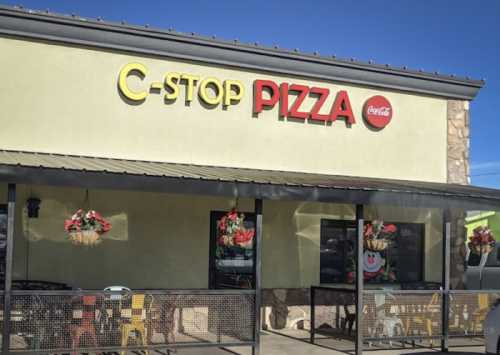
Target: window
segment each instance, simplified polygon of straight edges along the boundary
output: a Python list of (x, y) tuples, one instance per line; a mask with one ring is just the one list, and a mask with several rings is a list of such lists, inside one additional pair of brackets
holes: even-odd
[(228, 237), (221, 234), (218, 229), (218, 222), (226, 216), (226, 212), (216, 211), (212, 211), (210, 215), (210, 225), (211, 231), (210, 235), (209, 276), (209, 287), (212, 289), (222, 289), (226, 288), (235, 289), (251, 289), (255, 287), (255, 241), (254, 237), (255, 227), (255, 215), (252, 213), (238, 213), (242, 221), (243, 227), (251, 238), (243, 244), (233, 243), (224, 244), (224, 238)]
[[(384, 283), (388, 282), (403, 283), (423, 281), (424, 231), (424, 224), (414, 223), (402, 223), (386, 222), (386, 224), (395, 224), (396, 232), (385, 250), (379, 251), (373, 251), (365, 250), (364, 254), (365, 270), (365, 283)], [(322, 219), (321, 221), (320, 240), (320, 283), (348, 283), (354, 281), (355, 261), (356, 221)]]
[(7, 237), (7, 224), (8, 220), (7, 207), (6, 205), (0, 205), (0, 290), (4, 288), (5, 275), (6, 259)]

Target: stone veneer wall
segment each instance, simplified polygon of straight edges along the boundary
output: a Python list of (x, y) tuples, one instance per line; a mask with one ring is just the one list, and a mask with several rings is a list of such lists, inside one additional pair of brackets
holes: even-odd
[[(449, 183), (464, 184), (470, 184), (470, 175), (469, 156), (470, 140), (469, 136), (470, 132), (469, 101), (449, 100), (448, 105), (448, 180)], [(465, 272), (464, 263), (464, 245), (466, 236), (464, 227), (465, 217), (464, 211), (451, 210), (452, 228), (451, 255), (451, 287), (455, 289), (461, 289), (464, 287), (463, 282), (463, 277)]]
[(469, 134), (470, 130), (469, 113), (469, 102), (460, 100), (449, 100), (447, 107), (447, 158), (447, 183), (470, 184), (469, 152)]
[[(470, 132), (469, 102), (460, 100), (449, 100), (447, 108), (447, 122), (448, 126), (447, 143), (447, 183), (470, 184), (470, 179), (469, 151), (470, 145), (470, 140), (469, 136)], [(466, 236), (464, 224), (465, 220), (465, 211), (453, 210), (451, 212), (452, 227), (451, 262), (451, 287), (455, 289), (461, 289), (464, 287), (463, 278), (465, 272), (464, 263), (465, 254), (464, 247)]]

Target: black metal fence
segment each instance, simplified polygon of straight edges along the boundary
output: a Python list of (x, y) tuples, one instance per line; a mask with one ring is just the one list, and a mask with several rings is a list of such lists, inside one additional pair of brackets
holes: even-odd
[(32, 352), (55, 353), (89, 351), (155, 349), (171, 349), (181, 347), (221, 346), (253, 346), (255, 341), (255, 290), (200, 290), (150, 291), (127, 292), (87, 291), (12, 291), (11, 302), (11, 317), (9, 327), (11, 352)]
[(324, 287), (311, 287), (311, 293), (310, 297), (311, 303), (311, 342), (314, 343), (316, 334), (331, 336), (338, 338), (351, 340), (355, 340), (355, 316), (356, 294), (354, 289), (348, 289)]
[[(363, 310), (361, 326), (361, 332), (364, 343), (381, 342), (398, 342), (402, 345), (420, 342), (425, 346), (436, 346), (445, 338), (458, 338), (475, 337), (481, 340), (484, 336), (484, 324), (487, 314), (500, 299), (500, 291), (478, 290), (455, 290), (447, 292), (440, 290), (389, 290), (364, 290), (362, 297)], [(347, 338), (354, 340), (357, 327), (355, 314), (356, 290), (327, 287), (311, 287), (311, 342), (314, 342), (315, 334), (320, 333), (327, 336)], [(449, 308), (443, 309), (444, 297), (448, 297)], [(442, 324), (445, 319), (448, 323)]]

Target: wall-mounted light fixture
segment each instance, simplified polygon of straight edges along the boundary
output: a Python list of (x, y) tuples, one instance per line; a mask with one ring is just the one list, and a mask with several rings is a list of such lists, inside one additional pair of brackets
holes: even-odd
[(41, 204), (41, 200), (37, 198), (30, 198), (26, 201), (26, 205), (28, 214), (28, 218), (38, 218), (39, 214), (40, 204)]

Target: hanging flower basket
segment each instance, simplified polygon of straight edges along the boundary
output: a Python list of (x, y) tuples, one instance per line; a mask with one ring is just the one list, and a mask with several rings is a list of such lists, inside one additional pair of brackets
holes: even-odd
[(231, 248), (232, 247), (237, 247), (245, 249), (251, 249), (253, 246), (253, 242), (255, 231), (254, 229), (245, 229), (244, 222), (245, 218), (244, 214), (238, 214), (237, 209), (233, 209), (225, 215), (217, 222), (218, 236), (218, 242), (219, 246)]
[(471, 252), (477, 254), (486, 254), (490, 253), (493, 249), (496, 243), (496, 241), (492, 232), (489, 228), (482, 226), (478, 226), (473, 231), (473, 235), (469, 237), (469, 241), (468, 246)]
[(364, 248), (372, 251), (379, 252), (387, 249), (388, 245), (388, 239), (392, 237), (397, 230), (396, 226), (392, 224), (384, 225), (384, 222), (375, 220), (371, 223), (367, 223), (364, 227)]
[(102, 242), (101, 235), (107, 232), (111, 229), (111, 224), (107, 221), (97, 212), (93, 210), (90, 210), (84, 214), (84, 210), (80, 209), (70, 218), (72, 219), (65, 220), (64, 228), (67, 233), (69, 238), (74, 245), (95, 246)]

